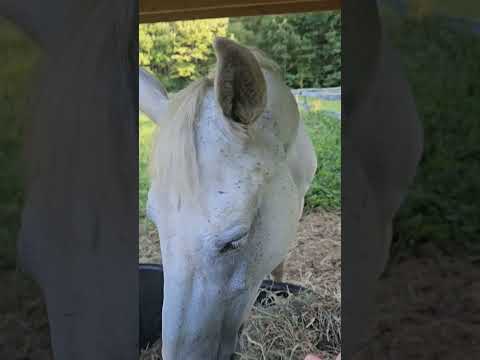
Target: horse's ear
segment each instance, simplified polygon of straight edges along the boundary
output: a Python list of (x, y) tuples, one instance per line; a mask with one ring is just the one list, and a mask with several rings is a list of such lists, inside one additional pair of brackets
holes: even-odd
[(158, 125), (166, 114), (168, 102), (168, 96), (167, 92), (158, 80), (152, 75), (142, 68), (139, 68), (139, 109)]
[(230, 40), (223, 38), (217, 38), (214, 43), (217, 59), (217, 67), (215, 79), (215, 90), (217, 99), (223, 111), (224, 115), (237, 122), (248, 125), (254, 122), (265, 110), (267, 98), (266, 87), (266, 81), (262, 72), (260, 65), (251, 51)]

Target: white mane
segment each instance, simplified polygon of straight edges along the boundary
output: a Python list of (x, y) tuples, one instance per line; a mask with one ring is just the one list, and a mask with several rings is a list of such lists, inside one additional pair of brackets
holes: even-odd
[(165, 121), (159, 126), (155, 134), (150, 166), (152, 179), (156, 180), (161, 189), (175, 196), (177, 201), (184, 199), (193, 199), (195, 192), (199, 185), (198, 169), (194, 126), (200, 109), (201, 103), (207, 89), (211, 85), (211, 81), (207, 79), (201, 79), (191, 84), (171, 98)]

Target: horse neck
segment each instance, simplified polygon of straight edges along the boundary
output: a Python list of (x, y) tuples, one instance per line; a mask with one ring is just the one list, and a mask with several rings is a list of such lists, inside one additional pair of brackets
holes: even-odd
[(48, 53), (55, 52), (64, 45), (92, 12), (103, 3), (106, 4), (114, 0), (99, 2), (92, 0), (81, 1), (67, 0), (47, 0), (43, 1), (31, 0), (2, 0), (0, 3), (0, 15), (11, 21), (18, 26), (44, 49)]
[(343, 29), (342, 33), (343, 41), (343, 64), (342, 77), (349, 80), (344, 82), (342, 92), (342, 99), (345, 116), (348, 118), (351, 113), (362, 101), (362, 95), (369, 84), (378, 65), (378, 59), (380, 54), (382, 33), (381, 25), (376, 0), (367, 0), (362, 2), (358, 1), (346, 2), (343, 7), (342, 16)]

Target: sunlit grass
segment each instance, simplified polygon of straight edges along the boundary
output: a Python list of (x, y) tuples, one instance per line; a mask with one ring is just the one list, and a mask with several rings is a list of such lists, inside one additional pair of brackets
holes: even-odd
[(299, 97), (298, 101), (300, 105), (306, 102), (307, 102), (310, 111), (313, 112), (325, 111), (332, 112), (341, 112), (341, 102), (339, 101), (332, 101), (319, 99), (315, 99), (303, 97)]
[(318, 112), (311, 112), (303, 113), (303, 117), (308, 132), (315, 148), (317, 159), (317, 170), (314, 179), (308, 192), (305, 198), (305, 209), (309, 211), (319, 207), (328, 210), (336, 210), (340, 209), (341, 182), (341, 122), (337, 119), (327, 114)]

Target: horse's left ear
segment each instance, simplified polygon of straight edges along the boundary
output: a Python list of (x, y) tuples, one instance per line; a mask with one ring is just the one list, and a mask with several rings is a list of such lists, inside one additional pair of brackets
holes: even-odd
[(160, 82), (152, 75), (148, 73), (145, 69), (139, 67), (139, 109), (147, 115), (152, 120), (159, 125), (168, 110), (168, 96), (167, 92)]
[(266, 81), (259, 64), (252, 52), (246, 48), (230, 40), (223, 38), (217, 38), (214, 43), (217, 59), (217, 67), (215, 79), (215, 90), (218, 101), (223, 111), (224, 115), (237, 122), (247, 125), (252, 124), (265, 110), (267, 98), (266, 87)]

